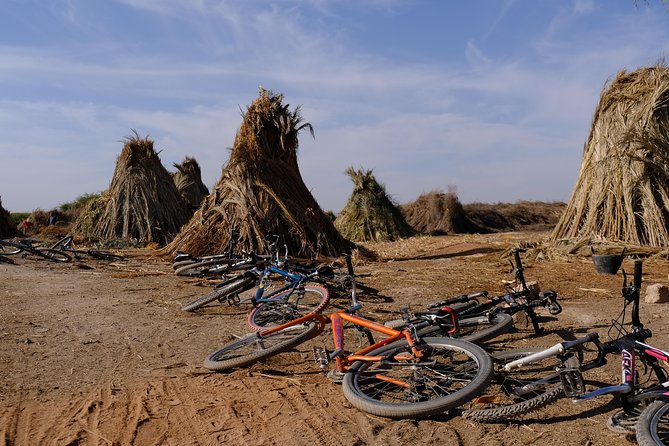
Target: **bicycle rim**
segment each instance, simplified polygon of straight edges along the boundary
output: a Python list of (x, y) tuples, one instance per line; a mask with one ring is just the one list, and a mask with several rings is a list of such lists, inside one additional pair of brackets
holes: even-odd
[(254, 332), (248, 334), (225, 345), (207, 357), (204, 362), (204, 367), (213, 371), (222, 371), (247, 366), (266, 359), (290, 349), (318, 335), (322, 329), (322, 325), (314, 321), (310, 321), (304, 324), (295, 325), (279, 331), (266, 335)]
[(63, 262), (61, 263), (69, 262), (72, 260), (70, 256), (64, 252), (59, 250), (49, 249), (51, 248), (38, 248), (34, 250), (37, 254), (49, 260), (56, 262)]
[(371, 352), (370, 355), (385, 355), (388, 360), (377, 362), (356, 361), (345, 374), (342, 388), (346, 397), (352, 405), (371, 414), (393, 418), (410, 418), (434, 415), (459, 406), (482, 392), (488, 384), (492, 375), (492, 362), (489, 355), (477, 345), (462, 340), (446, 338), (427, 338), (417, 346), (424, 355), (418, 363), (411, 364), (394, 359), (399, 355), (407, 357), (411, 353), (406, 341), (394, 343)]
[(329, 301), (329, 294), (326, 288), (312, 285), (308, 285), (301, 289), (294, 290), (292, 293), (289, 291), (272, 296), (272, 301), (261, 304), (253, 308), (247, 318), (247, 324), (252, 330), (259, 331), (267, 328), (284, 324), (308, 314), (320, 314), (326, 307)]

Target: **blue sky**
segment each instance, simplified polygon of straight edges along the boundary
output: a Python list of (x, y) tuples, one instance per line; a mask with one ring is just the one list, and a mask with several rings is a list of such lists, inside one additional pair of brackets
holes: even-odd
[(258, 96), (258, 86), (285, 94), (285, 103), (301, 107), (303, 119), (314, 126), (315, 139), (307, 132), (301, 133), (298, 159), (303, 179), (324, 210), (340, 211), (353, 188), (344, 171), (349, 166), (371, 170), (398, 204), (412, 201), (424, 192), (456, 187), (461, 202), (568, 201), (577, 178), (584, 144), (602, 88), (617, 72), (655, 64), (669, 51), (669, 15), (658, 0), (318, 0), (0, 0), (0, 194), (3, 206), (10, 211), (50, 209), (84, 194), (107, 189), (124, 139), (135, 129), (142, 136), (150, 135), (166, 169), (192, 155), (202, 165), (204, 183), (211, 188), (219, 179), (242, 118), (240, 113)]

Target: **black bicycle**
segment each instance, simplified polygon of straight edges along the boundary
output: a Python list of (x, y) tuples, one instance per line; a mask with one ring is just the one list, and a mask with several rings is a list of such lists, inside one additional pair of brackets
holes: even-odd
[(86, 257), (93, 258), (98, 260), (113, 261), (120, 261), (125, 260), (124, 256), (111, 253), (111, 252), (95, 249), (77, 249), (73, 247), (73, 237), (69, 235), (64, 237), (51, 246), (51, 249), (58, 250), (73, 256), (76, 259), (80, 259)]
[(23, 239), (16, 241), (0, 240), (0, 255), (6, 256), (9, 255), (15, 255), (21, 253), (23, 256), (28, 255), (32, 255), (56, 262), (69, 262), (72, 260), (70, 255), (59, 250), (46, 247), (38, 246), (33, 245), (37, 241), (30, 239)]
[[(623, 309), (617, 319), (612, 321), (608, 331), (609, 342), (600, 342), (598, 333), (593, 332), (575, 340), (562, 342), (545, 349), (529, 349), (511, 350), (494, 355), (496, 371), (491, 386), (480, 396), (471, 401), (463, 414), (467, 418), (478, 421), (487, 422), (505, 421), (536, 410), (562, 397), (570, 397), (577, 401), (587, 400), (603, 395), (616, 395), (622, 409), (609, 419), (609, 427), (618, 432), (634, 432), (635, 426), (640, 444), (667, 444), (666, 414), (669, 409), (652, 401), (666, 399), (669, 376), (663, 364), (669, 364), (669, 353), (651, 346), (645, 342), (651, 335), (651, 331), (645, 328), (639, 319), (639, 302), (642, 273), (642, 262), (638, 260), (634, 264), (634, 282), (628, 285), (625, 270), (622, 292), (624, 302)], [(607, 363), (607, 357), (612, 354), (621, 357), (621, 382), (587, 391), (583, 372), (601, 367)], [(632, 305), (630, 329), (624, 327), (628, 305)]]
[[(386, 322), (387, 326), (399, 328), (418, 318), (425, 320), (432, 320), (432, 324), (419, 333), (423, 336), (445, 336), (460, 337), (471, 342), (482, 343), (509, 331), (513, 328), (513, 315), (523, 311), (531, 322), (536, 334), (542, 334), (544, 330), (535, 309), (540, 307), (546, 308), (551, 315), (558, 315), (562, 310), (556, 291), (550, 290), (536, 293), (527, 286), (520, 254), (524, 249), (514, 249), (513, 254), (514, 282), (508, 286), (505, 294), (489, 297), (487, 290), (470, 294), (457, 296), (427, 305), (427, 312), (412, 313), (408, 307), (402, 309), (403, 318)], [(453, 309), (457, 313), (459, 326), (458, 330), (454, 331), (450, 318), (442, 318), (447, 308)]]

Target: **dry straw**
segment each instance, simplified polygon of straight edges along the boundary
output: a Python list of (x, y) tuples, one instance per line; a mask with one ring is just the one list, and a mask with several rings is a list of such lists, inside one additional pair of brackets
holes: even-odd
[(282, 104), (283, 96), (261, 88), (259, 96), (247, 109), (233, 146), (228, 163), (224, 166), (221, 178), (190, 221), (164, 250), (166, 254), (179, 250), (196, 255), (223, 252), (227, 246), (231, 229), (239, 231), (238, 250), (265, 252), (267, 248), (266, 238), (277, 234), (287, 246), (291, 256), (313, 257), (319, 254), (333, 257), (350, 251), (351, 243), (342, 237), (322, 210), (302, 180), (297, 161), (298, 133), (305, 128), (313, 133), (311, 125), (302, 122), (299, 107), (290, 112), (288, 104)]
[(421, 194), (414, 202), (403, 205), (402, 210), (407, 222), (418, 232), (424, 234), (439, 235), (451, 233), (465, 233), (476, 232), (477, 228), (467, 219), (463, 207), (458, 198), (454, 188), (451, 187), (447, 193), (438, 190), (427, 193)]
[(209, 190), (204, 184), (201, 177), (201, 170), (197, 161), (191, 157), (186, 157), (182, 162), (173, 164), (177, 171), (172, 173), (172, 177), (179, 192), (190, 210), (194, 211), (198, 208), (205, 197), (209, 194)]
[(128, 239), (148, 243), (152, 242), (165, 244), (171, 240), (188, 218), (190, 214), (169, 173), (162, 164), (153, 146), (153, 141), (148, 137), (140, 138), (135, 130), (134, 135), (125, 138), (123, 150), (117, 160), (114, 174), (109, 188), (97, 199), (88, 204), (75, 223), (73, 232), (87, 238), (102, 239)]
[(611, 241), (621, 241), (632, 245), (661, 247), (669, 245), (669, 233), (667, 224), (669, 213), (669, 68), (662, 62), (655, 66), (642, 68), (630, 73), (623, 70), (604, 88), (593, 118), (590, 134), (585, 145), (580, 173), (569, 203), (551, 236), (552, 240), (589, 238), (594, 237)]
[(344, 237), (355, 242), (378, 241), (392, 241), (414, 235), (414, 230), (406, 221), (398, 207), (388, 196), (384, 186), (378, 183), (371, 170), (356, 170), (351, 166), (345, 171), (354, 183), (353, 191), (346, 205), (338, 215), (334, 223), (337, 228)]
[(13, 221), (10, 214), (2, 205), (1, 196), (0, 199), (0, 238), (10, 238), (16, 236), (16, 226)]

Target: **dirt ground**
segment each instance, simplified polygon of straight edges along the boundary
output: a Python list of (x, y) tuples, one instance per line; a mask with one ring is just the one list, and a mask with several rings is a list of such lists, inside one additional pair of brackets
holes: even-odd
[[(233, 334), (245, 333), (244, 317), (249, 308), (216, 304), (194, 313), (183, 312), (179, 307), (210, 290), (212, 282), (174, 276), (169, 262), (150, 250), (124, 251), (130, 259), (121, 263), (56, 264), (31, 258), (17, 259), (17, 265), (0, 264), (0, 439), (3, 445), (380, 445), (632, 445), (634, 437), (608, 431), (605, 420), (616, 411), (616, 402), (610, 395), (576, 405), (567, 398), (521, 420), (506, 424), (477, 424), (452, 414), (425, 420), (391, 420), (369, 415), (350, 406), (338, 385), (329, 381), (313, 361), (311, 347), (332, 344), (325, 335), (262, 364), (229, 373), (212, 373), (202, 367), (202, 360)], [(391, 243), (368, 244), (383, 260), (356, 264), (367, 290), (359, 296), (364, 305), (363, 314), (381, 321), (397, 317), (398, 309), (409, 304), (415, 307), (452, 295), (483, 290), (501, 294), (504, 280), (512, 279), (509, 262), (500, 258), (505, 250), (523, 240), (539, 240), (547, 234), (534, 232), (487, 235), (426, 237)], [(565, 310), (559, 316), (543, 318), (547, 334), (535, 337), (524, 320), (517, 320), (515, 332), (490, 347), (545, 346), (595, 330), (606, 340), (609, 323), (622, 310), (622, 276), (597, 275), (589, 258), (566, 261), (527, 261), (525, 271), (528, 280), (537, 280), (541, 289), (556, 289)], [(654, 333), (652, 344), (669, 349), (667, 304), (641, 304), (641, 318)], [(644, 284), (668, 282), (669, 262), (651, 260), (644, 262)], [(616, 358), (605, 367), (585, 376), (593, 382), (617, 384), (620, 372)], [(631, 270), (631, 260), (626, 258), (623, 268)]]

